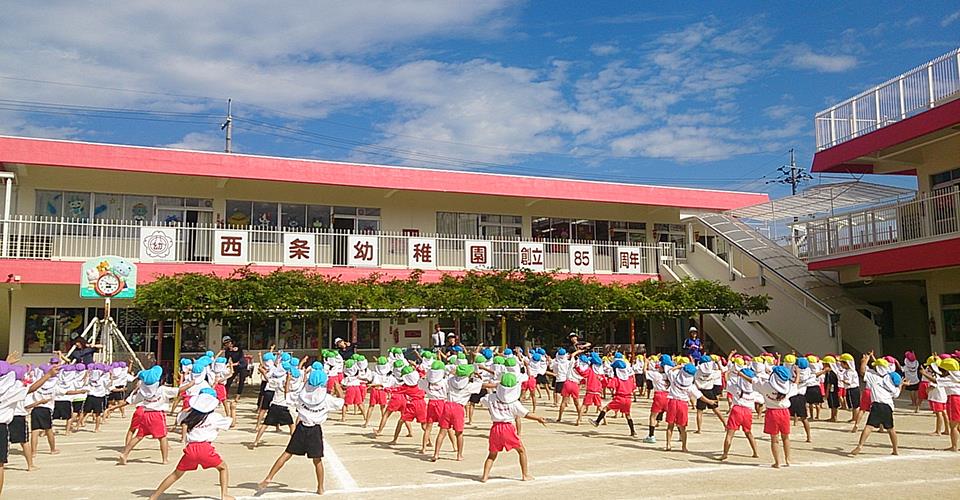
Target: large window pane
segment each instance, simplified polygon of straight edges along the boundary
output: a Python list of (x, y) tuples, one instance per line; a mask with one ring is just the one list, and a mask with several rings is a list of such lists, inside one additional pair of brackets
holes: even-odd
[(63, 213), (63, 194), (58, 191), (42, 191), (38, 190), (36, 193), (36, 215), (43, 216), (60, 217)]
[(226, 205), (226, 223), (231, 226), (249, 226), (251, 222), (252, 206), (252, 202), (248, 201), (227, 200)]
[(151, 223), (153, 220), (154, 207), (153, 202), (153, 197), (147, 196), (126, 195), (124, 198), (124, 206), (122, 218), (126, 220), (130, 220), (141, 223)]
[(224, 336), (229, 336), (233, 339), (235, 344), (242, 348), (246, 348), (250, 345), (249, 340), (249, 321), (244, 321), (234, 320), (223, 325), (222, 332)]
[(458, 215), (458, 235), (477, 236), (479, 233), (479, 214), (468, 214), (462, 213)]
[(207, 350), (206, 339), (207, 327), (207, 323), (198, 321), (194, 322), (183, 321), (181, 335), (181, 352), (188, 353), (192, 353), (203, 352)]
[(379, 329), (380, 325), (380, 320), (363, 320), (358, 321), (357, 328), (358, 336), (356, 345), (358, 349), (368, 349), (372, 350), (379, 349), (380, 345), (380, 333)]
[(82, 334), (86, 326), (85, 312), (83, 308), (57, 308), (57, 321), (56, 344), (58, 348), (62, 349), (67, 348), (68, 343), (76, 336)]
[(321, 320), (312, 318), (304, 319), (304, 347), (314, 350), (319, 349), (322, 344), (321, 332), (325, 331), (321, 327)]
[(280, 322), (280, 327), (277, 345), (278, 349), (299, 349), (303, 347), (303, 335), (304, 319), (282, 319)]
[(272, 318), (263, 320), (251, 321), (250, 328), (250, 349), (266, 349), (275, 343), (276, 333), (276, 320)]
[(278, 218), (278, 204), (271, 202), (253, 202), (253, 225), (259, 228), (272, 228), (277, 226)]
[(296, 230), (300, 230), (306, 227), (306, 205), (294, 204), (281, 204), (281, 218), (280, 223), (281, 227), (288, 228)]
[(68, 192), (64, 194), (64, 216), (69, 218), (80, 219), (84, 219), (89, 218), (90, 212), (91, 197), (90, 193)]
[(358, 233), (363, 234), (367, 234), (374, 233), (379, 231), (379, 220), (371, 219), (359, 219), (357, 222), (357, 229)]
[(444, 235), (454, 235), (458, 234), (457, 223), (457, 214), (450, 212), (437, 212), (437, 220), (436, 233)]
[(311, 229), (317, 231), (326, 230), (330, 228), (330, 221), (331, 209), (329, 206), (321, 205), (311, 205), (307, 207), (307, 218)]
[(94, 209), (93, 214), (95, 219), (117, 220), (122, 218), (123, 214), (123, 196), (119, 194), (105, 193), (94, 193), (93, 198)]
[(44, 353), (53, 351), (54, 339), (57, 321), (56, 309), (52, 308), (27, 308), (24, 336), (24, 353)]

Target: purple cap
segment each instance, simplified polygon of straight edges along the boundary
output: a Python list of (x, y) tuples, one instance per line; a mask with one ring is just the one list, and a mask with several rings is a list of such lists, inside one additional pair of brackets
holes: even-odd
[(12, 367), (8, 362), (4, 361), (0, 361), (0, 376), (2, 376), (8, 373), (12, 370)]
[(57, 357), (51, 357), (49, 361), (50, 364), (59, 364), (61, 360)]
[(47, 363), (45, 363), (40, 365), (39, 366), (40, 370), (45, 373), (51, 370), (51, 365)]
[(86, 370), (86, 366), (82, 363), (78, 363), (72, 366), (76, 367), (74, 369), (77, 371), (82, 371)]
[(23, 380), (28, 370), (28, 367), (24, 365), (13, 365), (12, 368), (16, 375), (15, 375), (17, 380)]

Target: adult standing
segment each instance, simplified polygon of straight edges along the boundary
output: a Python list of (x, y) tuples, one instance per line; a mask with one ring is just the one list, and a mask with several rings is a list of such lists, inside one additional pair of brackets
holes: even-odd
[(88, 344), (86, 340), (83, 337), (79, 336), (74, 339), (74, 350), (69, 355), (68, 361), (71, 363), (81, 363), (85, 365), (93, 364), (94, 360), (94, 354), (103, 346), (99, 344)]
[(431, 340), (432, 346), (435, 351), (438, 351), (444, 347), (446, 336), (442, 330), (440, 325), (438, 323), (434, 325), (434, 330), (431, 336)]
[(343, 360), (347, 360), (355, 354), (355, 347), (349, 342), (339, 337), (334, 340), (334, 344), (340, 355)]
[(586, 351), (592, 348), (592, 344), (588, 342), (581, 342), (578, 332), (571, 332), (568, 336), (568, 352), (575, 352), (579, 350)]
[(691, 326), (688, 332), (688, 337), (683, 344), (683, 349), (686, 356), (691, 359), (691, 362), (697, 363), (702, 355), (703, 349), (702, 341), (699, 337), (699, 332), (696, 326)]

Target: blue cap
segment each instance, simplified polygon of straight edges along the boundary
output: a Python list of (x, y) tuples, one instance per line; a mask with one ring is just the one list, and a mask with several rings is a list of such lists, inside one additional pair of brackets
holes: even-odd
[(699, 361), (702, 363), (707, 363), (712, 361), (712, 359), (709, 355), (705, 354), (699, 358)]
[(611, 366), (615, 369), (625, 369), (626, 367), (626, 363), (621, 359), (616, 359), (612, 364)]
[(777, 376), (780, 380), (784, 381), (788, 381), (790, 379), (791, 375), (790, 371), (787, 367), (783, 366), (776, 366), (772, 369), (772, 373)]
[(301, 375), (300, 369), (295, 366), (289, 370), (291, 376), (295, 378), (299, 378)]
[(487, 360), (494, 358), (492, 349), (488, 348), (484, 348), (481, 352), (485, 358), (489, 359)]
[(216, 360), (217, 363), (223, 364), (227, 363), (227, 358), (223, 357), (218, 357)]
[(895, 372), (892, 372), (888, 374), (888, 375), (895, 386), (899, 386), (900, 385), (902, 381), (902, 377), (899, 373)]
[(507, 348), (503, 351), (503, 355), (506, 356), (514, 355), (513, 354), (513, 350), (509, 348)]
[(263, 354), (263, 356), (262, 357), (264, 361), (274, 361), (276, 357), (274, 353), (270, 352)]
[(194, 363), (192, 369), (192, 373), (197, 374), (203, 373), (203, 372), (207, 365), (204, 363), (196, 362), (198, 363)]
[(567, 351), (563, 348), (559, 348), (556, 354), (559, 356), (568, 354), (567, 353)]
[(292, 367), (291, 363), (288, 362), (290, 361), (284, 361), (281, 363), (281, 367), (285, 370), (289, 372)]
[(675, 366), (675, 362), (673, 360), (669, 355), (665, 354), (664, 354), (660, 356), (660, 364), (664, 366), (671, 367)]
[(290, 361), (292, 357), (290, 353), (286, 352), (283, 352), (281, 356), (281, 361)]
[(326, 386), (328, 377), (325, 371), (321, 368), (312, 370), (309, 376), (307, 381), (310, 386), (318, 387), (319, 386)]
[(599, 366), (601, 366), (603, 363), (602, 359), (598, 357), (591, 357), (590, 361), (592, 365)]
[(463, 350), (461, 346), (454, 346), (453, 349), (454, 352), (462, 352)]
[(217, 397), (216, 391), (214, 389), (207, 387), (205, 387), (198, 392), (201, 394), (206, 394), (215, 397)]
[(682, 370), (686, 373), (690, 375), (695, 375), (696, 373), (696, 366), (691, 363), (686, 363), (688, 364), (684, 364)]
[(322, 369), (323, 368), (323, 364), (322, 363), (318, 361), (314, 361), (311, 365), (311, 368), (314, 370)]
[(213, 358), (215, 354), (213, 351), (207, 350), (204, 355), (208, 357)]
[(289, 360), (290, 364), (294, 366), (299, 366), (300, 360), (300, 359), (295, 357), (291, 357)]
[(590, 359), (588, 356), (584, 355), (581, 354), (578, 359), (579, 359), (579, 361), (583, 363), (588, 364), (590, 363)]
[(541, 347), (539, 347), (535, 349), (536, 352), (541, 355), (545, 355), (546, 353), (546, 351)]
[(534, 352), (531, 357), (533, 361), (539, 362), (542, 358), (542, 357), (538, 352)]
[(140, 371), (138, 374), (138, 377), (144, 384), (151, 385), (157, 384), (160, 380), (162, 376), (162, 368), (160, 365), (156, 365), (149, 369)]
[(180, 361), (180, 365), (183, 366), (187, 366), (193, 364), (193, 361), (188, 358), (181, 358)]
[(756, 374), (754, 370), (749, 368), (745, 368), (741, 370), (741, 373), (749, 378), (755, 378)]
[(619, 352), (617, 352), (614, 354), (614, 358), (617, 359), (621, 359), (624, 357), (623, 353)]
[(798, 368), (803, 369), (809, 368), (809, 361), (804, 357), (798, 357), (797, 362), (796, 360), (796, 365)]

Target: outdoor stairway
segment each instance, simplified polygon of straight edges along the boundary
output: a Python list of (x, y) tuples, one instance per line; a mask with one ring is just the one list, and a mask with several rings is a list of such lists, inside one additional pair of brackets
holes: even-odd
[(711, 318), (719, 330), (736, 341), (727, 343), (739, 343), (756, 348), (757, 344), (773, 347), (781, 352), (788, 351), (824, 353), (845, 350), (864, 352), (879, 348), (879, 329), (866, 312), (876, 312), (876, 308), (847, 294), (841, 286), (824, 273), (808, 270), (807, 265), (790, 252), (731, 215), (721, 214), (702, 214), (684, 219), (703, 235), (715, 236), (712, 250), (695, 241), (687, 253), (686, 262), (673, 264), (673, 274), (722, 281), (738, 292), (771, 295), (771, 310), (765, 314), (747, 318)]

